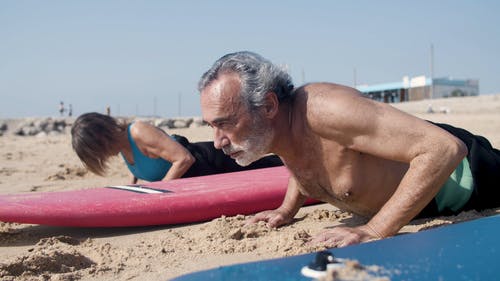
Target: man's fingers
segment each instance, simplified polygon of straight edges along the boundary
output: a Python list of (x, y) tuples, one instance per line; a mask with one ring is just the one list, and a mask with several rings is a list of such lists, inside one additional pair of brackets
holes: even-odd
[(268, 219), (268, 214), (264, 212), (265, 213), (259, 213), (248, 219), (246, 221), (245, 225), (253, 224), (258, 222), (261, 221), (267, 221)]
[(252, 216), (254, 217), (248, 218), (245, 222), (245, 226), (248, 225), (254, 224), (258, 222), (259, 220), (260, 219), (256, 216)]
[(310, 240), (309, 244), (314, 244), (323, 243), (328, 240), (328, 239), (324, 233), (321, 233), (315, 236)]
[(289, 222), (291, 220), (287, 220), (281, 213), (273, 211), (265, 211), (260, 213), (259, 213), (252, 217), (246, 220), (245, 225), (253, 224), (258, 222), (261, 221), (267, 222), (267, 227), (272, 228), (278, 227), (285, 224)]
[(327, 247), (342, 247), (362, 242), (360, 235), (352, 229), (348, 228), (339, 227), (332, 230), (325, 231), (318, 234), (313, 237), (307, 245), (316, 245), (320, 244)]
[(267, 226), (270, 228), (274, 228), (280, 226), (282, 223), (283, 225), (283, 218), (280, 216), (276, 216), (269, 218)]
[(257, 215), (251, 217), (247, 219), (246, 218), (246, 223), (244, 224), (252, 224), (258, 221), (258, 219)]

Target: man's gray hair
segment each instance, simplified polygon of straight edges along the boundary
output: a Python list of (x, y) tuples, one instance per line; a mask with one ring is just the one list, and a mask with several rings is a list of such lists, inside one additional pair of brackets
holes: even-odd
[(208, 71), (203, 74), (198, 84), (198, 89), (200, 92), (222, 74), (229, 73), (237, 73), (241, 80), (241, 95), (248, 103), (250, 109), (254, 109), (262, 106), (265, 96), (269, 92), (274, 92), (277, 96), (280, 102), (290, 98), (293, 94), (294, 85), (290, 76), (285, 70), (271, 63), (270, 61), (255, 53), (246, 51), (242, 51), (228, 54), (218, 59)]

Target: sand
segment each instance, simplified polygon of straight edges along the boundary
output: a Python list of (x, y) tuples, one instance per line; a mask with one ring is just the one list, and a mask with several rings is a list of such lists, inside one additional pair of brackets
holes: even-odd
[[(184, 225), (128, 228), (75, 228), (42, 226), (0, 222), (0, 280), (165, 280), (191, 272), (231, 264), (293, 255), (320, 250), (320, 246), (312, 247), (307, 244), (308, 238), (326, 228), (338, 225), (356, 226), (365, 222), (363, 218), (341, 211), (330, 205), (321, 204), (302, 208), (293, 224), (277, 229), (268, 229), (263, 225), (243, 226), (245, 216), (224, 217), (203, 223)], [(6, 132), (0, 139), (0, 194), (23, 192), (40, 192), (66, 190), (129, 183), (129, 174), (121, 159), (114, 158), (107, 177), (99, 177), (86, 172), (71, 148), (69, 133), (37, 137), (25, 137), (15, 136)], [(431, 101), (425, 101), (397, 104), (398, 108), (424, 119), (456, 125), (487, 137), (495, 147), (500, 147), (500, 95), (433, 100), (432, 106), (436, 113), (425, 113)], [(500, 208), (481, 212), (469, 211), (456, 216), (412, 221), (400, 231), (400, 235), (500, 213)], [(210, 127), (169, 130), (169, 132), (184, 135), (193, 141), (210, 140), (212, 136)], [(9, 125), (17, 121), (11, 119)]]

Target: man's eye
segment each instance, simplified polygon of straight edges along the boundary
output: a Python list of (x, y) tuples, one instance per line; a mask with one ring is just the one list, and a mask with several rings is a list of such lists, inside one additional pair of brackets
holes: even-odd
[(222, 122), (218, 122), (220, 123), (216, 124), (216, 126), (222, 129), (226, 129), (232, 127), (233, 123), (228, 121), (224, 121)]

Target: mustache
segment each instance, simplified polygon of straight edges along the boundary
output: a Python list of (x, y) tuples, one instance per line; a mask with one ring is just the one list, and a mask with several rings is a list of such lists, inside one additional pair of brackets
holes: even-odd
[(234, 147), (230, 145), (229, 146), (223, 147), (222, 150), (224, 153), (224, 154), (228, 155), (234, 153), (238, 151), (238, 148)]
[(236, 150), (231, 147), (223, 147), (222, 150), (223, 153), (224, 151), (224, 154), (228, 155), (235, 152)]

